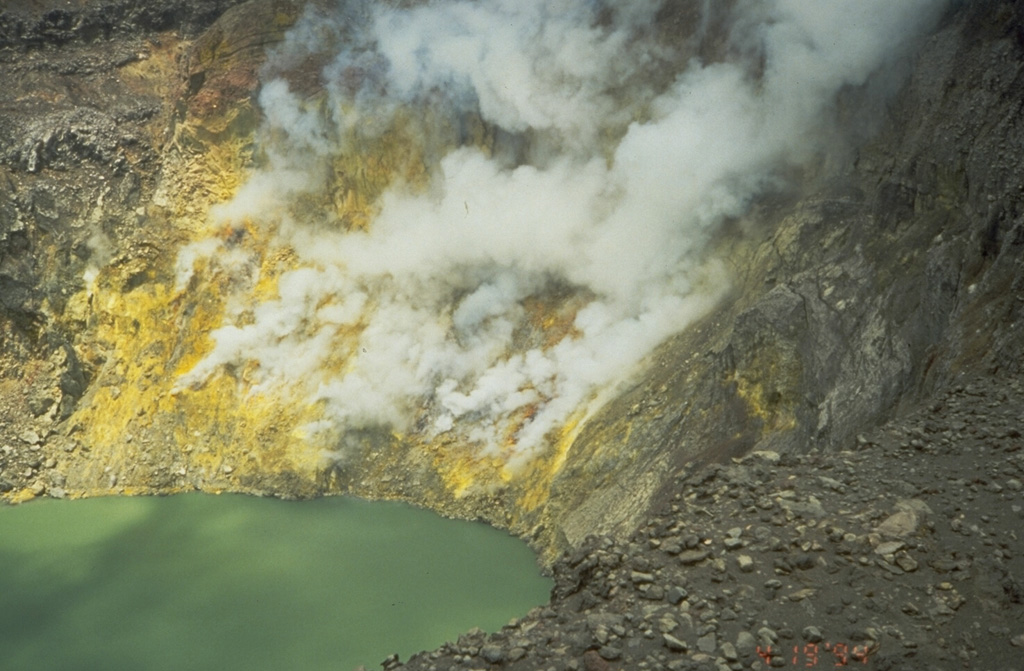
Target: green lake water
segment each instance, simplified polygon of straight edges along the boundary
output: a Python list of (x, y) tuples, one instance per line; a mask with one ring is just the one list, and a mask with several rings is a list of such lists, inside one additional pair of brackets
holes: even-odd
[(41, 500), (15, 507), (0, 507), (0, 668), (52, 671), (185, 670), (349, 671), (359, 664), (373, 670), (387, 655), (398, 652), (403, 660), (417, 650), (431, 649), (475, 626), (491, 632), (547, 600), (551, 582), (540, 575), (533, 555), (524, 543), (484, 524), (453, 521), (406, 505), (337, 498), (292, 502), (233, 495), (190, 494), (167, 497), (119, 497), (73, 501)]

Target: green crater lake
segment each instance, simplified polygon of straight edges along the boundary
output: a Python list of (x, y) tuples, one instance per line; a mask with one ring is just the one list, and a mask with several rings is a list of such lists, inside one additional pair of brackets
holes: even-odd
[(349, 671), (360, 664), (375, 669), (387, 655), (398, 652), (403, 660), (416, 651), (433, 648), (476, 626), (491, 632), (547, 600), (552, 582), (540, 575), (533, 553), (522, 541), (480, 523), (453, 521), (407, 505), (336, 498), (291, 502), (235, 495), (190, 494), (166, 497), (116, 497), (74, 501), (40, 500), (14, 507), (0, 507), (0, 668), (57, 670), (196, 670)]

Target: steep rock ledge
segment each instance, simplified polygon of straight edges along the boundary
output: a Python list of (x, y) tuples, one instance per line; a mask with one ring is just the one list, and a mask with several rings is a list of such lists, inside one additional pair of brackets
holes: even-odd
[(858, 119), (855, 99), (850, 102), (851, 123), (880, 122), (880, 133), (855, 151), (848, 170), (827, 174), (790, 203), (766, 202), (750, 216), (750, 235), (727, 252), (738, 280), (730, 302), (661, 350), (645, 379), (615, 401), (581, 433), (555, 485), (549, 514), (573, 546), (590, 533), (622, 533), (638, 524), (668, 473), (766, 448), (784, 453), (853, 448), (859, 433), (931, 396), (962, 376), (984, 373), (1020, 374), (1024, 223), (1021, 210), (1024, 165), (1014, 148), (1024, 143), (1021, 112), (1022, 59), (1021, 10), (1002, 3), (981, 3), (952, 14), (915, 59), (908, 83), (888, 109), (885, 121)]

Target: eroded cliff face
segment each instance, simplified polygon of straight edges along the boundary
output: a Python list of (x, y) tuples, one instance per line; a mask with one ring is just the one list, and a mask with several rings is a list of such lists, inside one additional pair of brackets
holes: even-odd
[[(201, 11), (186, 3), (167, 3), (166, 13), (101, 12), (91, 3), (57, 13), (41, 5), (2, 15), (3, 116), (0, 122), (0, 273), (2, 487), (7, 499), (192, 490), (243, 491), (297, 498), (339, 492), (412, 501), (452, 515), (484, 519), (530, 538), (550, 556), (594, 533), (624, 536), (636, 528), (665, 486), (694, 465), (759, 450), (794, 452), (850, 448), (861, 431), (917, 403), (969, 370), (1020, 373), (1024, 171), (1021, 166), (1022, 12), (1013, 3), (987, 2), (951, 9), (891, 83), (844, 87), (838, 103), (842, 132), (825, 152), (791, 170), (783, 188), (761, 197), (707, 240), (707, 255), (723, 262), (730, 289), (694, 312), (693, 324), (655, 349), (630, 376), (584, 398), (526, 459), (517, 459), (515, 439), (544, 407), (541, 401), (514, 407), (501, 421), (494, 445), (484, 451), (465, 433), (434, 430), (439, 412), (428, 398), (397, 427), (370, 423), (347, 433), (321, 430), (328, 402), (303, 386), (352, 370), (373, 321), (332, 316), (350, 309), (343, 291), (326, 298), (295, 288), (295, 271), (328, 272), (282, 232), (290, 221), (308, 221), (344, 234), (373, 228), (380, 194), (397, 182), (414, 193), (429, 190), (441, 146), (466, 145), (489, 155), (514, 154), (525, 146), (477, 114), (443, 118), (429, 100), (391, 114), (386, 132), (351, 132), (332, 139), (348, 149), (310, 158), (324, 182), (290, 202), (271, 226), (250, 210), (233, 219), (215, 213), (273, 161), (279, 144), (256, 99), (266, 81), (285, 76), (303, 113), (329, 114), (332, 98), (321, 77), (325, 51), (267, 59), (303, 15), (299, 2), (255, 0)], [(574, 339), (578, 315), (592, 298), (586, 291), (554, 282), (523, 295), (512, 341), (515, 352), (548, 352)], [(659, 14), (656, 40), (683, 45), (649, 74), (669, 80), (670, 63), (730, 58), (724, 36), (699, 21), (701, 2), (679, 2)], [(277, 364), (285, 373), (273, 378), (267, 357), (218, 357), (217, 328), (259, 325), (271, 306), (284, 310), (304, 303), (306, 312), (283, 324), (278, 343), (296, 339)], [(317, 360), (315, 372), (287, 378), (325, 330), (305, 314), (329, 323), (329, 354)], [(365, 74), (347, 69), (344, 76), (361, 82)]]
[[(605, 457), (580, 462), (574, 469), (584, 477), (616, 462), (620, 470), (607, 489), (553, 497), (573, 541), (592, 531), (592, 519), (609, 532), (634, 524), (657, 489), (663, 478), (650, 475), (688, 469), (690, 461), (718, 460), (754, 450), (789, 452), (856, 449), (860, 432), (917, 405), (960, 378), (978, 373), (1019, 376), (1021, 337), (1021, 164), (1011, 148), (1021, 145), (1021, 10), (994, 3), (973, 6), (952, 14), (916, 57), (906, 84), (889, 108), (875, 135), (849, 158), (849, 167), (810, 183), (805, 192), (783, 202), (766, 202), (749, 218), (755, 232), (728, 253), (738, 283), (732, 297), (702, 323), (665, 346), (645, 379), (613, 402), (580, 436), (581, 445), (598, 445)], [(852, 124), (862, 121), (853, 105), (846, 114)], [(611, 455), (632, 455), (628, 467)]]

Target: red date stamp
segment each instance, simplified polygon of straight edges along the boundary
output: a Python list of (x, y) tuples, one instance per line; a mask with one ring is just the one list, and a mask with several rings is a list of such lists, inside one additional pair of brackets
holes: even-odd
[(854, 663), (866, 664), (871, 650), (868, 645), (857, 645), (851, 646), (845, 643), (837, 643), (825, 642), (821, 644), (809, 643), (802, 646), (794, 645), (791, 654), (785, 653), (781, 650), (773, 650), (772, 646), (757, 647), (757, 654), (764, 660), (765, 664), (770, 664), (772, 659), (780, 657), (790, 660), (792, 665), (807, 668), (818, 668), (841, 667)]

